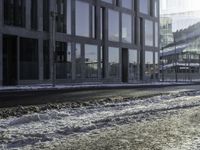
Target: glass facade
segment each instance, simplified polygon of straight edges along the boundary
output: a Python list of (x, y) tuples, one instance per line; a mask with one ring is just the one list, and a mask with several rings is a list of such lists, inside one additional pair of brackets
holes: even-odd
[(90, 17), (89, 4), (84, 2), (80, 1), (77, 0), (76, 3), (76, 35), (78, 36), (89, 37), (90, 35)]
[(145, 51), (145, 80), (153, 79), (154, 71), (154, 61), (153, 52), (149, 51)]
[(38, 60), (38, 41), (34, 39), (22, 38), (20, 38), (20, 79), (23, 80), (35, 80), (39, 78), (39, 74), (38, 69), (39, 71)]
[(112, 0), (101, 0), (101, 1), (109, 3), (112, 3)]
[(159, 36), (158, 31), (158, 23), (156, 21), (155, 26), (155, 47), (158, 47), (159, 42), (158, 39), (158, 34)]
[(85, 77), (88, 78), (97, 78), (98, 76), (98, 53), (97, 46), (93, 45), (90, 45), (86, 44), (85, 47)]
[(131, 15), (125, 14), (123, 12), (122, 17), (122, 42), (128, 43), (132, 43), (132, 19)]
[(38, 13), (37, 12), (38, 4), (36, 0), (31, 0), (31, 28), (35, 30), (37, 30), (38, 24), (38, 15), (37, 17)]
[(159, 56), (158, 52), (155, 52), (155, 79), (159, 79)]
[[(15, 82), (20, 84), (35, 83), (51, 83), (56, 76), (56, 82), (61, 83), (102, 82), (133, 82), (142, 79), (147, 69), (144, 69), (144, 49), (157, 55), (159, 47), (159, 22), (158, 18), (159, 0), (99, 0), (50, 0), (3, 0), (2, 19), (3, 26), (0, 23), (0, 30), (5, 32), (1, 35), (13, 43), (12, 49), (16, 48), (16, 60), (19, 61), (13, 70), (17, 71)], [(8, 66), (0, 63), (0, 67), (4, 68), (5, 73)], [(55, 19), (51, 14), (55, 11)], [(150, 73), (155, 74), (155, 65), (154, 72)], [(55, 30), (51, 27), (55, 26)], [(157, 59), (153, 54), (153, 58)], [(136, 14), (138, 10), (140, 13)], [(7, 30), (11, 28), (13, 30)], [(5, 52), (5, 57), (7, 57)]]
[(154, 0), (154, 16), (157, 17), (158, 17), (159, 13), (159, 8), (158, 10), (159, 6), (158, 8), (159, 3), (158, 0)]
[(119, 41), (119, 13), (120, 12), (109, 9), (108, 12), (108, 37), (109, 41)]
[(154, 35), (153, 28), (153, 21), (147, 20), (145, 20), (145, 46), (153, 46), (153, 42), (154, 44), (153, 39), (154, 39), (153, 36)]
[(138, 80), (138, 75), (139, 71), (138, 68), (139, 70), (138, 65), (138, 55), (137, 50), (131, 50), (133, 49), (129, 50), (129, 80), (134, 81)]
[(71, 7), (71, 0), (67, 0), (67, 34), (71, 34), (71, 10), (72, 12)]
[(122, 7), (129, 9), (132, 9), (133, 4), (134, 0), (122, 0), (121, 3)]
[(44, 40), (43, 43), (43, 75), (45, 80), (50, 79), (50, 53), (49, 44), (49, 40)]
[(120, 65), (118, 64), (120, 63), (119, 58), (119, 48), (109, 47), (108, 52), (108, 58), (109, 56), (108, 61), (108, 65), (109, 77), (114, 78), (114, 79), (119, 78)]
[(71, 58), (71, 44), (69, 43), (60, 42), (56, 42), (56, 78), (59, 79), (67, 79), (71, 78), (72, 59)]
[(50, 12), (49, 7), (49, 0), (43, 0), (43, 30), (45, 31), (49, 31), (49, 16)]
[(82, 77), (82, 60), (81, 45), (80, 44), (76, 44), (75, 54), (76, 56), (75, 60), (76, 64), (76, 77), (77, 79)]
[(7, 25), (11, 25), (16, 26), (25, 27), (25, 11), (26, 13), (25, 6), (25, 0), (4, 0), (4, 23)]
[(142, 13), (146, 14), (150, 14), (150, 13), (149, 6), (150, 8), (149, 4), (150, 0), (139, 0), (139, 11)]
[(56, 13), (57, 11), (56, 20), (56, 31), (59, 32), (66, 33), (66, 0), (56, 0), (56, 8), (57, 6), (56, 10), (57, 8)]

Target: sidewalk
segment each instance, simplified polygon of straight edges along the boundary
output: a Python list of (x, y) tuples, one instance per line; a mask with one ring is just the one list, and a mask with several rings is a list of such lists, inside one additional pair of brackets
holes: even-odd
[(106, 89), (127, 88), (149, 88), (153, 87), (157, 88), (158, 87), (173, 86), (194, 85), (198, 83), (187, 82), (189, 83), (183, 82), (152, 82), (154, 83), (149, 83), (123, 84), (125, 83), (119, 84), (115, 84), (93, 83), (74, 84), (58, 84), (54, 86), (51, 84), (46, 84), (28, 85), (10, 86), (0, 86), (0, 94), (3, 93), (21, 92), (40, 91), (50, 91), (65, 90), (71, 92), (69, 91), (87, 90), (91, 90), (96, 89), (94, 90), (101, 89)]
[(90, 99), (96, 100), (98, 99), (114, 97), (118, 96), (119, 97), (137, 97), (138, 94), (142, 92), (143, 95), (157, 93), (162, 93), (168, 91), (169, 89), (172, 91), (179, 89), (177, 88), (183, 89), (187, 87), (190, 89), (194, 86), (199, 90), (199, 84), (195, 83), (183, 83), (161, 82), (163, 83), (157, 82), (158, 83), (138, 84), (103, 84), (71, 85), (57, 85), (54, 87), (51, 85), (44, 85), (24, 86), (2, 87), (0, 87), (0, 108), (7, 107), (15, 107), (21, 105), (32, 105), (45, 104), (54, 103), (67, 102), (84, 101)]

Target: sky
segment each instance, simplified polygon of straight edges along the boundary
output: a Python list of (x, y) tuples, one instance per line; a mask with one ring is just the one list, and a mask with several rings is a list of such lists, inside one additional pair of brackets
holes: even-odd
[(170, 17), (172, 20), (172, 31), (175, 32), (178, 30), (184, 29), (198, 22), (200, 22), (200, 0), (160, 0), (160, 8), (161, 18), (164, 14), (166, 18), (167, 17)]
[(161, 5), (160, 9), (161, 7), (161, 14), (166, 13), (176, 13), (180, 12), (195, 11), (200, 10), (200, 0), (160, 0)]

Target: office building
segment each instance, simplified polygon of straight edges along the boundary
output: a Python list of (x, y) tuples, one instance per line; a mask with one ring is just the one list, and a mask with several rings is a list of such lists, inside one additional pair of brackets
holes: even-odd
[(158, 65), (159, 51), (159, 0), (0, 0), (0, 85), (4, 86), (8, 85), (41, 84), (49, 84), (54, 83), (58, 84), (95, 83), (126, 83), (149, 82), (157, 80), (159, 71)]

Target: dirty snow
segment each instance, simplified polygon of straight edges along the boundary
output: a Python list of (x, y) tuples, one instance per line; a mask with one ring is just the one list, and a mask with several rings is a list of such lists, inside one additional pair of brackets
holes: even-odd
[[(106, 130), (111, 131), (115, 128), (121, 128), (129, 125), (134, 126), (138, 123), (143, 122), (147, 122), (162, 118), (169, 114), (171, 115), (178, 114), (178, 110), (187, 109), (200, 106), (200, 91), (186, 91), (188, 92), (179, 91), (166, 95), (162, 95), (144, 99), (130, 100), (125, 102), (113, 103), (106, 103), (103, 105), (82, 107), (80, 108), (70, 108), (58, 110), (48, 110), (44, 112), (37, 113), (26, 115), (19, 117), (11, 117), (7, 119), (0, 119), (0, 149), (26, 149), (24, 150), (33, 149), (40, 149), (42, 147), (49, 147), (46, 149), (50, 149), (54, 145), (63, 141), (75, 138), (75, 139), (88, 136), (90, 134), (97, 134), (101, 135), (101, 131)], [(186, 148), (184, 149), (190, 149), (192, 145), (195, 148), (195, 143), (200, 143), (200, 137), (186, 144), (185, 142)], [(124, 143), (125, 146), (129, 141), (125, 139), (120, 139), (119, 143)], [(170, 148), (163, 145), (162, 149), (168, 149)], [(133, 149), (125, 147), (124, 149)]]

